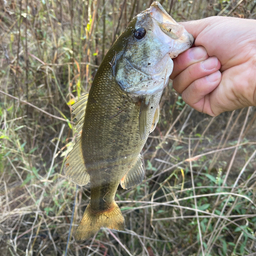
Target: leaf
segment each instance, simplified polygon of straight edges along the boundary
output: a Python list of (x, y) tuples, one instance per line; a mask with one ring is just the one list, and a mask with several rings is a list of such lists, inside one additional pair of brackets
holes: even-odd
[(67, 104), (69, 106), (74, 104), (75, 103), (75, 99), (73, 98), (69, 100)]
[(53, 210), (53, 208), (47, 207), (45, 208), (44, 209), (45, 213), (46, 211), (46, 215), (48, 215), (50, 211), (51, 213)]
[(7, 136), (5, 135), (1, 135), (0, 138), (1, 139), (6, 139), (10, 141), (12, 140)]
[(21, 185), (21, 186), (25, 185), (31, 181), (32, 177), (31, 173), (30, 175), (29, 173), (26, 177), (26, 178)]
[(235, 230), (235, 232), (238, 232), (243, 231), (244, 232), (247, 227), (246, 225), (240, 225), (242, 226), (238, 226)]
[(182, 192), (184, 188), (184, 182), (185, 178), (184, 171), (181, 167), (180, 171), (182, 176), (183, 181), (182, 179), (182, 183), (181, 190)]
[(78, 62), (74, 59), (75, 62), (77, 67), (78, 72), (80, 75), (80, 67)]
[(71, 53), (69, 54), (73, 54), (73, 52), (70, 48), (64, 47), (63, 46), (63, 50), (66, 50), (64, 51)]
[(32, 171), (36, 177), (37, 178), (39, 179), (38, 172), (39, 170), (34, 167), (32, 167)]
[(216, 178), (213, 176), (209, 174), (204, 174), (205, 176), (209, 178), (209, 179), (215, 183), (216, 183)]
[(77, 93), (78, 99), (80, 97), (81, 93), (81, 82), (80, 77), (77, 81), (76, 85), (77, 89)]
[(197, 161), (199, 158), (200, 160), (200, 156), (194, 156), (196, 157), (189, 158), (184, 161), (188, 162)]
[(210, 204), (205, 204), (203, 205), (198, 207), (198, 209), (203, 211), (209, 208)]
[(92, 20), (92, 18), (90, 14), (89, 21), (87, 24), (86, 29), (85, 27), (86, 31), (88, 31), (89, 32), (91, 28)]
[(222, 249), (225, 255), (227, 255), (227, 242), (223, 239), (219, 239), (222, 241), (222, 245), (223, 245)]
[(10, 41), (13, 42), (15, 38), (13, 33), (11, 33), (10, 36)]
[(123, 207), (122, 206), (121, 211), (129, 210), (133, 210), (134, 208), (135, 207), (131, 207), (127, 206), (128, 207)]
[(22, 13), (21, 16), (23, 16), (25, 19), (27, 17), (27, 13)]

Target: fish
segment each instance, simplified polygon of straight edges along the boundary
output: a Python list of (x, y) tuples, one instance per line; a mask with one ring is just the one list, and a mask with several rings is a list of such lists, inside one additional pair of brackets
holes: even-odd
[(164, 89), (167, 85), (173, 69), (173, 59), (193, 45), (194, 38), (164, 10), (160, 3), (154, 1), (149, 8), (134, 17), (125, 30), (114, 43), (104, 58), (98, 69), (89, 92), (80, 98), (72, 107), (74, 118), (76, 122), (75, 128), (79, 135), (77, 141), (65, 160), (64, 169), (66, 177), (80, 186), (90, 184), (91, 196), (80, 223), (75, 233), (75, 239), (79, 241), (86, 240), (93, 236), (103, 227), (118, 230), (124, 230), (124, 218), (115, 200), (115, 196), (119, 183), (124, 190), (130, 188), (141, 183), (145, 174), (141, 152), (149, 135), (156, 127), (159, 117), (159, 103)]

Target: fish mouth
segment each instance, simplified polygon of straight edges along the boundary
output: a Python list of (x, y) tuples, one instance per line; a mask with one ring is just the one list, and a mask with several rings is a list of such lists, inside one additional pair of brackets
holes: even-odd
[(165, 35), (169, 37), (165, 37), (164, 41), (169, 45), (170, 45), (171, 52), (169, 54), (171, 58), (175, 58), (176, 57), (182, 52), (188, 49), (193, 45), (194, 41), (194, 39), (192, 35), (186, 31), (184, 27), (176, 22), (164, 9), (161, 5), (161, 4), (157, 2), (153, 2), (148, 10), (151, 16), (154, 21)]

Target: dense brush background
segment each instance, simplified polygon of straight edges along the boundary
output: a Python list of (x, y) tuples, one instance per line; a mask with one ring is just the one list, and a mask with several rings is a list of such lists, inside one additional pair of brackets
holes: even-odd
[[(89, 200), (89, 187), (78, 187), (76, 196), (76, 185), (66, 179), (63, 173), (63, 153), (68, 149), (65, 145), (73, 140), (72, 121), (70, 113), (70, 106), (75, 98), (89, 90), (98, 67), (112, 43), (124, 29), (133, 16), (147, 8), (153, 1), (119, 0), (72, 0), (68, 1), (52, 0), (0, 0), (0, 255), (64, 255), (66, 248), (74, 201), (76, 197), (74, 227), (77, 225)], [(164, 92), (161, 103), (161, 117), (156, 129), (150, 136), (143, 151), (146, 171), (146, 177), (142, 184), (126, 191), (119, 188), (116, 198), (126, 221), (126, 230), (121, 232), (105, 229), (101, 229), (95, 237), (82, 243), (78, 243), (71, 237), (67, 255), (145, 255), (149, 256), (174, 255), (256, 255), (256, 207), (255, 203), (256, 191), (256, 108), (252, 107), (223, 114), (215, 118), (194, 111), (172, 90), (170, 85)], [(256, 19), (256, 0), (250, 0), (170, 0), (160, 2), (169, 13), (178, 21), (184, 21), (218, 15)]]

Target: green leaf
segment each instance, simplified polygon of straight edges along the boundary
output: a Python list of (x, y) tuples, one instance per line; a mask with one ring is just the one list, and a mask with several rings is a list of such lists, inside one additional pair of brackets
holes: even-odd
[(222, 250), (226, 256), (227, 254), (227, 243), (224, 239), (220, 239), (222, 243), (223, 247), (222, 245)]
[(30, 174), (29, 173), (26, 177), (26, 178), (23, 182), (21, 186), (28, 184), (31, 180), (32, 179), (32, 175)]
[(123, 207), (122, 206), (121, 211), (129, 210), (133, 210), (135, 208), (133, 207), (125, 206), (127, 207)]
[(40, 171), (34, 167), (32, 167), (32, 171), (36, 177), (37, 178), (39, 179), (38, 171)]
[(1, 135), (0, 138), (1, 139), (6, 139), (10, 141), (12, 140), (7, 136), (5, 135)]
[(243, 233), (245, 229), (246, 231), (247, 226), (245, 225), (241, 226), (238, 226), (235, 230), (235, 232), (238, 232), (243, 231)]
[(45, 207), (44, 210), (48, 216), (49, 212), (53, 212), (53, 208), (47, 207)]
[(198, 207), (198, 209), (203, 211), (209, 208), (210, 204), (205, 204), (203, 205)]
[(209, 178), (209, 179), (215, 183), (216, 183), (216, 178), (213, 176), (209, 174), (204, 174), (205, 176)]

